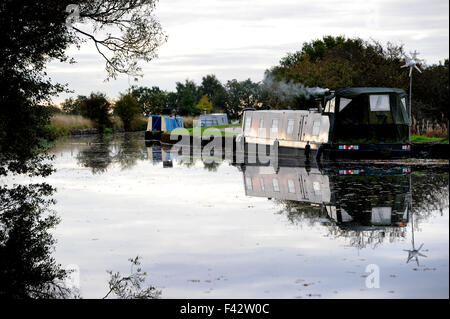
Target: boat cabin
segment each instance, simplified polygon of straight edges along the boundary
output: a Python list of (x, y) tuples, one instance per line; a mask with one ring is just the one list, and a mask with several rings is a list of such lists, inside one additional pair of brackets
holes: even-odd
[(147, 131), (160, 132), (170, 132), (178, 128), (184, 128), (184, 124), (183, 119), (184, 118), (176, 116), (156, 115), (150, 115), (149, 114), (148, 119)]
[(227, 114), (223, 113), (214, 113), (210, 114), (204, 114), (200, 115), (199, 119), (196, 123), (195, 127), (204, 127), (222, 125), (228, 125), (228, 119)]

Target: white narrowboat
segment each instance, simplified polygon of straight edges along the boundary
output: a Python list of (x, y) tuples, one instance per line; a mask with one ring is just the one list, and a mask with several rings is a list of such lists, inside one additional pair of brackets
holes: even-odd
[(409, 156), (410, 150), (410, 138), (409, 133), (410, 123), (406, 93), (402, 89), (382, 88), (347, 88), (331, 92), (322, 99), (317, 109), (303, 110), (248, 110), (244, 112), (242, 120), (242, 135), (238, 137), (238, 142), (243, 143), (246, 150), (251, 149), (247, 145), (268, 145), (278, 148), (281, 154), (310, 157), (319, 160), (322, 155), (329, 157), (388, 157), (392, 158)]

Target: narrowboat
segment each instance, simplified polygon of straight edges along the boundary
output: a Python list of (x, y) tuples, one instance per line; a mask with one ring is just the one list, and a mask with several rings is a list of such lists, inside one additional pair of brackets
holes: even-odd
[(149, 114), (148, 117), (147, 129), (145, 133), (145, 140), (159, 140), (162, 132), (170, 132), (178, 128), (184, 128), (184, 123), (183, 118), (178, 116), (160, 115), (153, 115)]
[(213, 113), (211, 114), (204, 114), (200, 115), (198, 121), (195, 121), (194, 126), (195, 127), (206, 127), (220, 125), (228, 125), (228, 119), (227, 114), (223, 113)]
[(237, 142), (242, 144), (246, 152), (253, 148), (248, 146), (257, 145), (264, 145), (277, 148), (278, 154), (304, 157), (319, 160), (323, 156), (327, 158), (349, 157), (356, 158), (400, 158), (409, 156), (411, 147), (410, 138), (410, 121), (407, 96), (403, 90), (395, 88), (360, 87), (356, 88), (347, 88), (330, 91), (320, 99), (317, 108), (306, 110), (248, 110), (243, 113), (242, 126), (242, 134), (237, 138)]

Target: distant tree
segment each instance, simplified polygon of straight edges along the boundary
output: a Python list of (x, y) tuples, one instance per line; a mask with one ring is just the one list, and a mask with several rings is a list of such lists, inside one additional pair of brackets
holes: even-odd
[(122, 94), (116, 102), (114, 106), (114, 113), (118, 115), (121, 119), (123, 123), (125, 131), (130, 131), (132, 122), (141, 112), (138, 102), (135, 97), (131, 94)]
[(176, 112), (178, 112), (179, 99), (179, 95), (175, 92), (168, 92), (167, 95), (167, 107), (172, 110)]
[[(449, 69), (449, 61), (447, 58), (442, 65), (442, 63), (424, 67), (422, 74), (416, 74), (414, 78), (412, 99), (413, 97), (413, 115), (417, 118), (426, 118), (444, 123), (449, 121)], [(422, 103), (417, 103), (418, 101)]]
[(76, 100), (75, 100), (71, 97), (72, 98), (65, 99), (63, 103), (61, 105), (63, 112), (66, 112), (64, 113), (72, 115), (76, 115), (78, 114), (78, 110), (76, 108)]
[(145, 115), (152, 114), (160, 114), (162, 110), (168, 106), (167, 93), (156, 86), (150, 88), (146, 87), (134, 87), (131, 92), (132, 96), (137, 100), (140, 107), (142, 111)]
[[(371, 86), (380, 87), (394, 87), (404, 89), (407, 93), (409, 89), (408, 72), (401, 68), (404, 63), (404, 53), (403, 46), (389, 43), (385, 46), (374, 40), (369, 42), (358, 38), (349, 39), (342, 36), (337, 37), (325, 36), (321, 39), (315, 40), (308, 43), (304, 43), (300, 51), (290, 53), (280, 61), (279, 66), (274, 67), (267, 73), (277, 80), (292, 81), (303, 84), (309, 87), (319, 87), (333, 89), (345, 87)], [(413, 114), (419, 117), (428, 117), (426, 109), (434, 109), (430, 113), (443, 117), (444, 112), (438, 111), (430, 105), (443, 105), (442, 101), (437, 102), (441, 97), (448, 100), (448, 72), (447, 67), (447, 85), (445, 85), (445, 65), (440, 68), (436, 66), (417, 76), (414, 87), (413, 96)], [(430, 91), (425, 83), (434, 82), (434, 94), (429, 94)], [(272, 107), (284, 107), (283, 103), (279, 103), (272, 98)], [(296, 108), (307, 102), (300, 100), (296, 100)], [(441, 70), (441, 76), (438, 75), (437, 69)]]
[(214, 74), (204, 76), (202, 79), (202, 82), (200, 88), (201, 93), (207, 96), (212, 103), (214, 110), (221, 111), (225, 110), (226, 104), (226, 91), (224, 87), (216, 77)]
[[(309, 87), (314, 87), (318, 86), (323, 88), (336, 89), (344, 87), (372, 86), (379, 87), (392, 87), (404, 89), (409, 94), (409, 81), (408, 72), (401, 68), (404, 63), (404, 51), (403, 46), (389, 43), (385, 46), (376, 41), (365, 41), (359, 38), (350, 39), (343, 37), (324, 36), (323, 38), (304, 43), (301, 49), (294, 53), (290, 53), (280, 61), (279, 65), (272, 68), (267, 74), (277, 80), (292, 81), (303, 84)], [(448, 110), (449, 92), (449, 72), (448, 59), (441, 65), (422, 66), (423, 73), (415, 76), (412, 98), (412, 114), (417, 119), (428, 119), (442, 122), (448, 122), (449, 116)], [(272, 96), (267, 96), (268, 99), (274, 108), (287, 106)], [(298, 98), (296, 108), (300, 108), (308, 102)]]
[(101, 134), (105, 128), (112, 125), (110, 118), (111, 104), (103, 93), (91, 93), (89, 97), (79, 96), (76, 103), (79, 110), (79, 114), (90, 119), (95, 122), (98, 129)]
[(243, 108), (250, 107), (259, 108), (262, 102), (261, 88), (259, 83), (254, 83), (249, 79), (240, 82), (235, 79), (227, 82), (226, 86), (228, 99), (227, 100), (226, 109), (226, 113), (232, 118), (238, 118), (241, 113)]
[(308, 43), (304, 43), (300, 51), (289, 54), (280, 61), (280, 65), (271, 69), (271, 74), (278, 80), (292, 80), (310, 87), (320, 87), (334, 89), (353, 86), (372, 86), (408, 88), (408, 73), (399, 67), (404, 64), (403, 55), (403, 47), (388, 43), (386, 47), (375, 41), (368, 42), (359, 38), (349, 39), (342, 36), (338, 37), (325, 36), (321, 39), (312, 41)]
[(209, 100), (207, 96), (208, 95), (203, 95), (203, 96), (200, 100), (196, 107), (200, 110), (200, 111), (202, 114), (205, 110), (208, 114), (212, 112), (211, 111), (213, 107), (212, 103)]
[(178, 82), (176, 83), (177, 105), (177, 113), (184, 115), (192, 115), (199, 114), (199, 110), (195, 107), (199, 101), (201, 97), (201, 93), (194, 81), (186, 80), (185, 79), (185, 83)]

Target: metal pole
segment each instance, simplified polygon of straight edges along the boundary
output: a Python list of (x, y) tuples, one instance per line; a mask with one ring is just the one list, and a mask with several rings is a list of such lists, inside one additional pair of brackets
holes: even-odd
[(411, 140), (412, 122), (412, 74), (411, 74), (410, 78), (409, 103), (409, 141), (411, 144)]

